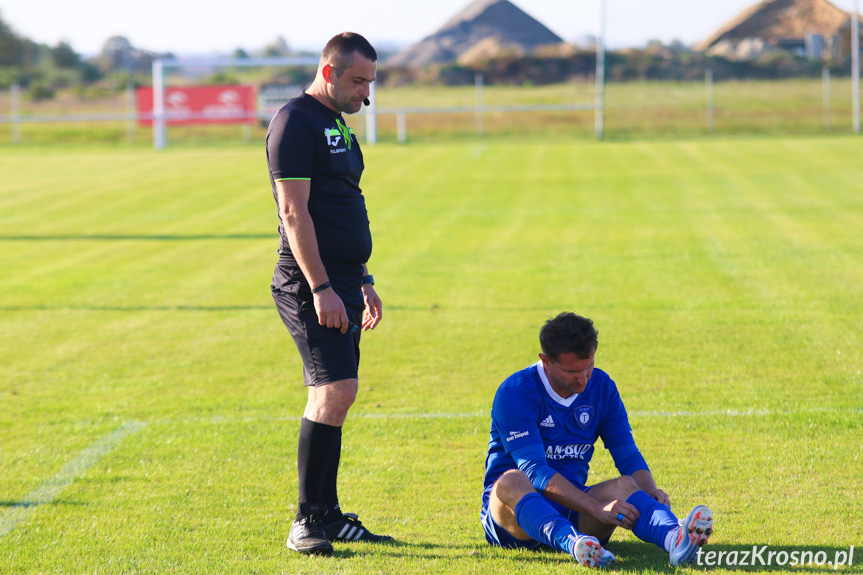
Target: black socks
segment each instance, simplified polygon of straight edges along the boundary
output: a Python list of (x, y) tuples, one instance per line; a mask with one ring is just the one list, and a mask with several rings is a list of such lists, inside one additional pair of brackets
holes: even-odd
[(310, 504), (322, 505), (329, 514), (341, 515), (338, 510), (337, 477), (340, 458), (342, 428), (319, 423), (303, 418), (299, 432), (298, 453), (299, 503), (297, 513), (298, 518), (304, 514), (303, 510), (308, 508)]

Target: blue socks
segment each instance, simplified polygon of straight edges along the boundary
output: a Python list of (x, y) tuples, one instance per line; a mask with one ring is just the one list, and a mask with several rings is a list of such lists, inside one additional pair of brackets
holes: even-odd
[[(515, 507), (516, 520), (521, 528), (532, 538), (558, 550), (571, 555), (576, 539), (579, 535), (572, 523), (562, 515), (539, 493), (530, 493), (522, 498)], [(636, 491), (626, 501), (638, 509), (640, 516), (634, 525), (632, 531), (641, 540), (652, 543), (665, 550), (665, 540), (668, 534), (678, 527), (678, 520), (668, 507), (658, 502), (643, 491)]]
[(532, 538), (558, 550), (572, 555), (573, 548), (578, 534), (572, 523), (563, 516), (538, 493), (531, 493), (520, 499), (515, 508), (515, 514), (516, 520), (520, 527)]
[(632, 528), (633, 533), (641, 540), (653, 543), (665, 550), (665, 539), (669, 532), (678, 527), (678, 520), (667, 506), (659, 503), (644, 491), (639, 490), (628, 497), (627, 501), (639, 510), (640, 516)]

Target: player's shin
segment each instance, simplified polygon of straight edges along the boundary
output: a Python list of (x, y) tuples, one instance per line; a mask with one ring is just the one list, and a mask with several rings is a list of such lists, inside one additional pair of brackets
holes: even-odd
[(658, 502), (644, 491), (637, 491), (628, 497), (627, 502), (636, 507), (641, 515), (632, 528), (633, 533), (641, 540), (653, 543), (665, 550), (665, 539), (667, 534), (678, 527), (678, 520), (667, 506)]
[(574, 526), (538, 493), (528, 493), (516, 504), (515, 511), (516, 520), (520, 527), (532, 538), (558, 550), (572, 555), (575, 542), (578, 534)]
[[(341, 428), (314, 422), (304, 418), (301, 422), (298, 445), (298, 504), (306, 503), (322, 504), (322, 490), (329, 470), (338, 459), (341, 433)], [(298, 520), (302, 514), (298, 505)]]

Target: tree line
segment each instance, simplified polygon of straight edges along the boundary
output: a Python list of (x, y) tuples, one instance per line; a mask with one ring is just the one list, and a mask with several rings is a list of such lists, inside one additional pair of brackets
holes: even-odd
[(31, 98), (36, 99), (51, 97), (55, 90), (68, 87), (81, 87), (102, 79), (103, 74), (96, 64), (84, 60), (68, 43), (62, 41), (54, 46), (39, 44), (16, 33), (0, 14), (0, 87), (7, 88), (15, 82), (27, 90)]
[[(0, 15), (0, 89), (17, 83), (32, 100), (52, 98), (57, 90), (85, 88), (96, 84), (115, 89), (124, 89), (130, 83), (149, 84), (152, 59), (172, 54), (156, 54), (134, 48), (125, 37), (118, 36), (108, 39), (101, 53), (90, 60), (84, 58), (63, 40), (54, 46), (39, 44), (16, 33)], [(717, 82), (726, 79), (770, 79), (821, 75), (823, 63), (780, 51), (772, 52), (749, 61), (734, 61), (693, 51), (678, 43), (667, 45), (653, 41), (643, 48), (608, 52), (606, 63), (607, 81), (694, 81), (703, 79), (705, 69), (710, 67)], [(388, 68), (383, 57), (378, 79), (381, 85), (427, 84), (460, 85), (473, 83), (477, 72), (482, 72), (488, 84), (539, 85), (591, 78), (595, 71), (595, 53), (591, 50), (573, 50), (565, 54), (501, 55), (469, 63), (431, 66), (424, 69)], [(264, 48), (261, 56), (284, 56), (292, 53), (282, 37)], [(309, 74), (302, 70), (272, 71), (273, 78), (257, 78), (263, 82), (298, 82), (297, 77), (284, 78), (285, 74)], [(239, 81), (230, 73), (223, 71), (210, 78), (212, 82)], [(850, 64), (830, 65), (833, 72), (850, 73)], [(250, 57), (245, 51), (239, 48), (232, 53), (234, 58)]]

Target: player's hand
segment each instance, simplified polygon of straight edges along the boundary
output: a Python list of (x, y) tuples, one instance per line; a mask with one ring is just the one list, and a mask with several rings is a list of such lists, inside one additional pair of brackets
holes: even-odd
[(657, 489), (650, 491), (646, 492), (658, 502), (667, 506), (670, 508), (671, 506), (670, 499), (668, 495), (661, 489), (657, 488)]
[(382, 319), (382, 302), (375, 290), (372, 284), (364, 284), (362, 289), (365, 306), (362, 321), (362, 329), (365, 331), (375, 328)]
[(348, 328), (348, 317), (342, 300), (336, 293), (333, 288), (329, 288), (320, 292), (313, 294), (315, 309), (317, 313), (320, 325), (330, 328), (338, 328), (344, 335)]
[(631, 530), (635, 522), (640, 516), (639, 511), (632, 505), (624, 501), (616, 500), (605, 503), (596, 518), (604, 523), (622, 527), (626, 529)]

